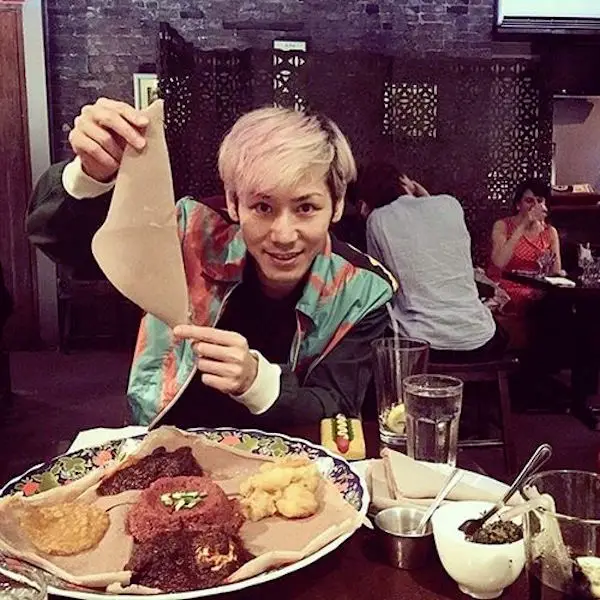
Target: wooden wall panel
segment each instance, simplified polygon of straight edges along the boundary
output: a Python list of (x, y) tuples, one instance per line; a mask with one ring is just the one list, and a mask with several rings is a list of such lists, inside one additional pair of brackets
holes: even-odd
[(5, 280), (15, 304), (15, 312), (9, 321), (4, 336), (4, 344), (10, 348), (26, 348), (31, 346), (38, 336), (36, 293), (32, 265), (32, 253), (24, 231), (24, 221), (29, 193), (31, 187), (23, 52), (21, 7), (0, 4), (0, 260), (3, 266)]

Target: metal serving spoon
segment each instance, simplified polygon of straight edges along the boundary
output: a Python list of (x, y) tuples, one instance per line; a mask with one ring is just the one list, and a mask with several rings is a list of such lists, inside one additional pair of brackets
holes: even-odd
[(512, 496), (519, 490), (521, 486), (529, 477), (540, 469), (549, 459), (552, 455), (552, 447), (548, 444), (540, 445), (518, 475), (509, 489), (501, 499), (490, 509), (478, 519), (470, 519), (464, 522), (458, 529), (465, 533), (467, 537), (471, 536), (478, 530), (505, 505)]
[(451, 472), (445, 483), (433, 501), (429, 506), (423, 515), (415, 531), (418, 534), (424, 534), (428, 522), (435, 511), (458, 483), (463, 475), (464, 472), (455, 467)]

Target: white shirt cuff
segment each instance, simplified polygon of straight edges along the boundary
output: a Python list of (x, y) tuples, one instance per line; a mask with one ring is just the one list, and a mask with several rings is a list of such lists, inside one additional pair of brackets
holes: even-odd
[(74, 160), (67, 164), (62, 174), (62, 183), (63, 187), (68, 194), (76, 199), (93, 198), (101, 195), (111, 190), (115, 184), (114, 180), (107, 182), (100, 182), (87, 175), (83, 170), (80, 158), (77, 156)]
[(266, 360), (259, 351), (250, 350), (251, 354), (257, 358), (258, 362), (257, 376), (248, 390), (239, 396), (231, 395), (233, 399), (245, 405), (252, 414), (261, 414), (267, 411), (275, 402), (279, 396), (280, 390), (280, 385), (281, 367)]

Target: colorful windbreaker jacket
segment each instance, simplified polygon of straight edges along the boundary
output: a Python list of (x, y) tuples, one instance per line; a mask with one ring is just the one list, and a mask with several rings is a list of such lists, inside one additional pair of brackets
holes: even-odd
[[(370, 375), (370, 341), (384, 334), (388, 322), (385, 306), (396, 290), (396, 282), (379, 263), (345, 243), (330, 236), (323, 252), (314, 259), (303, 293), (296, 305), (297, 330), (292, 344), (287, 365), (283, 365), (281, 395), (293, 396), (281, 404), (302, 402), (302, 385), (311, 385), (311, 398), (336, 378), (336, 363), (344, 363), (346, 371), (340, 375), (345, 379), (330, 399), (325, 389), (316, 409), (310, 409), (311, 418), (294, 420), (313, 420), (336, 412), (359, 413)], [(225, 210), (213, 199), (203, 202), (186, 197), (177, 203), (178, 223), (190, 301), (190, 321), (197, 325), (216, 326), (233, 290), (241, 283), (246, 259), (246, 248), (238, 225), (230, 221)], [(92, 236), (104, 221), (110, 200), (110, 194), (98, 198), (78, 200), (70, 197), (62, 187), (61, 176), (65, 162), (50, 168), (38, 182), (30, 203), (27, 228), (31, 240), (56, 262), (68, 265), (80, 273), (97, 268), (89, 250)], [(174, 341), (170, 327), (148, 313), (142, 319), (128, 384), (128, 393), (135, 423), (149, 424), (182, 395), (195, 373), (194, 355), (189, 341)], [(350, 370), (366, 373), (358, 384), (353, 381)], [(319, 375), (319, 368), (328, 365), (326, 379)], [(354, 393), (356, 398), (337, 400), (336, 396), (350, 397)], [(292, 377), (294, 385), (285, 380)]]

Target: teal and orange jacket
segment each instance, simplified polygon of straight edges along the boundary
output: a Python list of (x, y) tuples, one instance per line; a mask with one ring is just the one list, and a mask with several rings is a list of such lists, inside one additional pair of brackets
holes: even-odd
[[(297, 331), (291, 347), (287, 364), (282, 366), (280, 395), (271, 409), (256, 417), (258, 422), (279, 425), (312, 422), (339, 412), (358, 416), (371, 378), (370, 342), (384, 334), (388, 321), (385, 305), (395, 292), (395, 282), (377, 262), (346, 244), (330, 237), (325, 249), (313, 262), (306, 286), (296, 306)], [(225, 211), (213, 202), (206, 203), (185, 197), (177, 203), (179, 229), (189, 293), (191, 320), (194, 324), (216, 326), (231, 293), (241, 281), (246, 257), (246, 248), (238, 226), (230, 221)], [(40, 179), (32, 196), (27, 221), (27, 230), (32, 242), (56, 262), (68, 265), (79, 271), (92, 269), (95, 265), (90, 249), (92, 236), (104, 220), (110, 201), (110, 193), (94, 199), (77, 200), (69, 196), (62, 186), (61, 177), (65, 162), (50, 168)], [(194, 356), (188, 341), (174, 342), (170, 327), (148, 313), (142, 320), (129, 379), (128, 394), (134, 422), (147, 425), (181, 396), (195, 373)], [(186, 422), (185, 426), (204, 425)]]

